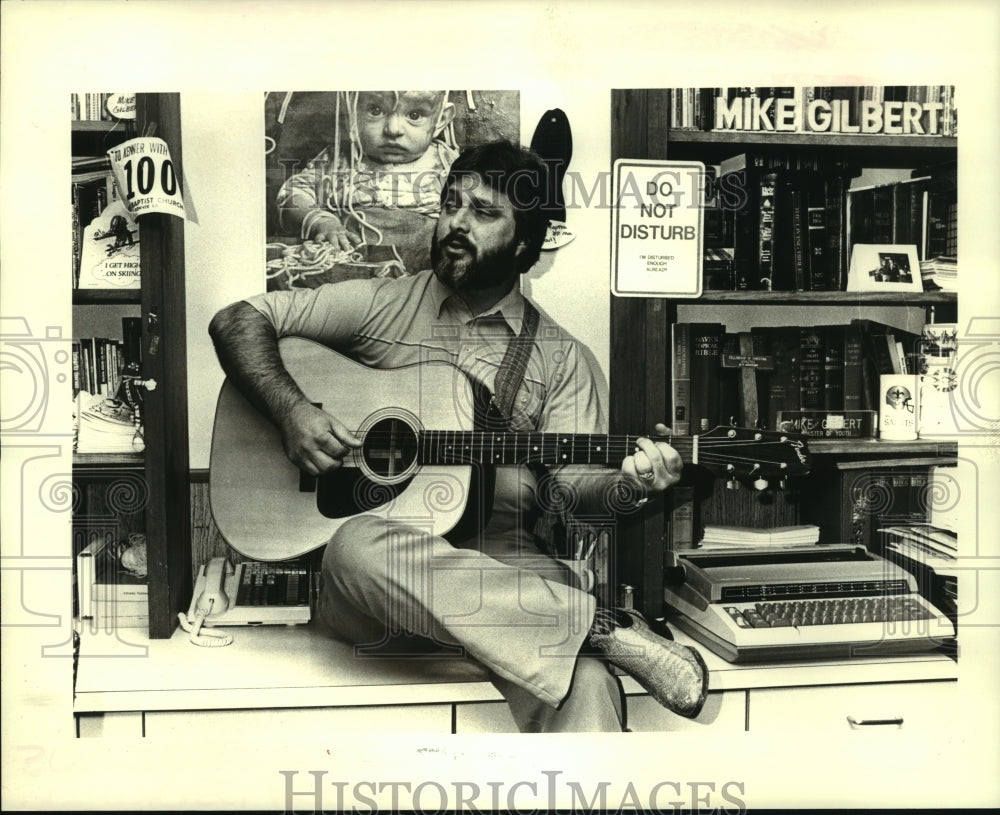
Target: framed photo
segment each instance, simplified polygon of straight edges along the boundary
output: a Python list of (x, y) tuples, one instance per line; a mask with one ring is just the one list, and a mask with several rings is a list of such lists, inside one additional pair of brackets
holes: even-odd
[(891, 245), (857, 244), (853, 247), (848, 279), (847, 290), (851, 292), (864, 292), (923, 291), (923, 286), (919, 260), (916, 245)]

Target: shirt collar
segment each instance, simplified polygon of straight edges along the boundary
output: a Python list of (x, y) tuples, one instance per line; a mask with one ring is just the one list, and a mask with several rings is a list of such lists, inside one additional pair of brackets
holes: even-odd
[[(525, 300), (516, 282), (511, 290), (495, 305), (479, 315), (470, 315), (466, 322), (470, 322), (477, 317), (499, 314), (507, 324), (515, 335), (519, 333), (525, 312)], [(454, 297), (456, 301), (455, 305), (465, 313), (470, 314), (452, 289), (441, 282), (431, 269), (430, 293), (439, 318), (448, 300)]]

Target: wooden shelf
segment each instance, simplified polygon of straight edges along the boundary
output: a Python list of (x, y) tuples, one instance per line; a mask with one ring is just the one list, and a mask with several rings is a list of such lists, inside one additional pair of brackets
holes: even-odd
[(782, 133), (735, 131), (671, 131), (669, 153), (672, 159), (701, 161), (713, 165), (744, 151), (780, 156), (790, 152), (818, 157), (837, 156), (855, 174), (865, 167), (880, 167), (911, 168), (953, 161), (957, 158), (957, 139), (953, 137), (931, 136), (899, 136), (880, 134)]
[(860, 147), (879, 150), (893, 149), (957, 150), (957, 138), (940, 136), (865, 134), (779, 132), (722, 130), (718, 131), (684, 130), (675, 129), (670, 132), (671, 144), (734, 144), (743, 143), (755, 147)]
[(807, 440), (809, 451), (815, 455), (852, 455), (868, 457), (886, 455), (902, 455), (948, 457), (957, 456), (957, 442), (952, 440), (927, 440), (903, 441), (848, 439), (823, 439), (815, 438)]
[(128, 304), (141, 305), (141, 289), (73, 289), (72, 301), (74, 305), (95, 305)]
[(73, 120), (71, 127), (72, 132), (108, 132), (119, 127), (123, 127), (123, 122), (118, 120)]
[(143, 453), (73, 453), (73, 468), (88, 467), (143, 467), (145, 459)]
[(892, 305), (917, 306), (953, 304), (957, 303), (957, 293), (946, 291), (916, 292), (877, 292), (805, 291), (801, 292), (783, 291), (718, 291), (708, 290), (699, 298), (679, 303), (751, 305), (828, 305), (855, 306)]

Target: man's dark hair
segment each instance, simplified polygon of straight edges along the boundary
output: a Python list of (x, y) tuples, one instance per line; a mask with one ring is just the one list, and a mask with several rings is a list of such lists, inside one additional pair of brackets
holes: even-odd
[(505, 140), (499, 140), (471, 147), (462, 152), (452, 164), (442, 192), (442, 202), (452, 184), (461, 185), (462, 179), (477, 176), (494, 189), (505, 194), (515, 209), (516, 240), (525, 242), (525, 251), (518, 256), (519, 273), (525, 273), (537, 262), (549, 223), (549, 216), (545, 210), (546, 179), (547, 168), (534, 152)]

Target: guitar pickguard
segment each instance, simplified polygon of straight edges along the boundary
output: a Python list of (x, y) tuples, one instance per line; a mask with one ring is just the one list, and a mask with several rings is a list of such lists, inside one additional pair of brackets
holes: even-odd
[(375, 511), (391, 502), (410, 485), (412, 478), (393, 484), (385, 484), (373, 481), (367, 477), (358, 468), (340, 468), (332, 473), (317, 478), (316, 507), (320, 514), (329, 519), (343, 519), (362, 513)]

